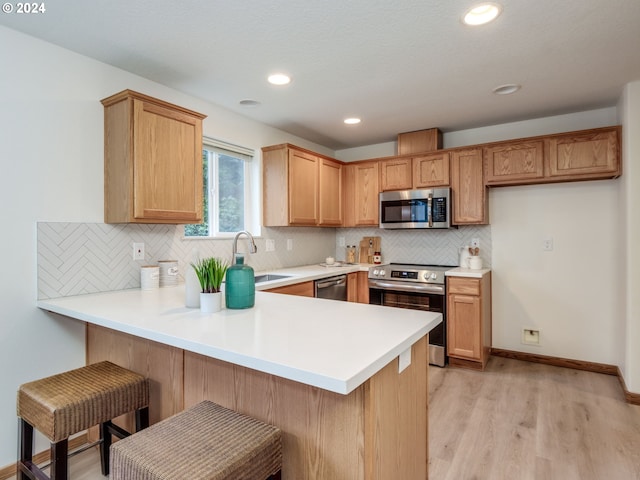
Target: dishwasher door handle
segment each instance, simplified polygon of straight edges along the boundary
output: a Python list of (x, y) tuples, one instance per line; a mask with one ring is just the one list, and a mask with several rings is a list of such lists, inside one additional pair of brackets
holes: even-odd
[(338, 286), (342, 285), (346, 283), (346, 277), (336, 279), (332, 279), (324, 281), (317, 282), (317, 288), (321, 289), (326, 288), (328, 288), (334, 286)]

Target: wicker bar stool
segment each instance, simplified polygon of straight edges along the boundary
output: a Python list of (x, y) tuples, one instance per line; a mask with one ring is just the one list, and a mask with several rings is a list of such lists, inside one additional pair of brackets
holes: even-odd
[[(100, 425), (100, 449), (102, 474), (109, 475), (109, 453), (113, 435), (121, 439), (131, 434), (113, 423), (112, 419), (129, 412), (135, 412), (137, 431), (149, 425), (149, 391), (148, 380), (143, 376), (109, 362), (105, 361), (20, 385), (17, 396), (17, 414), (19, 418), (19, 456), (17, 471), (19, 480), (36, 479), (68, 480), (68, 437), (96, 425)], [(33, 433), (34, 427), (51, 441), (51, 453), (50, 476), (46, 476), (40, 467), (33, 463)]]
[(111, 480), (224, 480), (252, 480), (279, 479), (282, 462), (281, 432), (278, 428), (225, 408), (210, 401), (204, 401), (192, 407), (112, 445), (111, 450)]

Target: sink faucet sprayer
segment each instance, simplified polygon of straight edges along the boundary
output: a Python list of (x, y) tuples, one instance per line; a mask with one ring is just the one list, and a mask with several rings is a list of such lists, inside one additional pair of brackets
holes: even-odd
[(254, 240), (253, 236), (247, 231), (239, 231), (235, 236), (233, 241), (232, 260), (232, 264), (236, 263), (237, 250), (237, 246), (239, 237), (244, 234), (248, 238), (249, 242), (249, 253), (257, 253), (257, 247)]

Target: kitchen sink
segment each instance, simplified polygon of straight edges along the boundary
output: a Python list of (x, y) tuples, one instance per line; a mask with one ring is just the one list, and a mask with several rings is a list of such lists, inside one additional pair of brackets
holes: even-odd
[(269, 281), (282, 279), (291, 277), (289, 275), (267, 274), (261, 274), (263, 275), (259, 275), (255, 276), (255, 282), (258, 283)]

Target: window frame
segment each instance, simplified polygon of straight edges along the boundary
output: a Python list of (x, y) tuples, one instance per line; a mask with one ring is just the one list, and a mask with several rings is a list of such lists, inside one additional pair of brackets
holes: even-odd
[[(208, 222), (208, 235), (187, 235), (185, 230), (183, 234), (184, 239), (197, 240), (228, 239), (233, 237), (239, 232), (219, 232), (219, 224), (220, 193), (219, 186), (219, 155), (224, 154), (243, 160), (244, 190), (244, 225), (243, 230), (251, 231), (254, 237), (260, 236), (260, 213), (258, 199), (260, 198), (259, 183), (254, 180), (259, 177), (258, 161), (256, 161), (255, 150), (205, 136), (202, 143), (202, 156), (207, 155), (208, 173), (203, 191), (206, 196), (202, 201), (208, 203), (208, 218), (204, 218), (202, 223)], [(203, 217), (205, 209), (203, 204)]]

